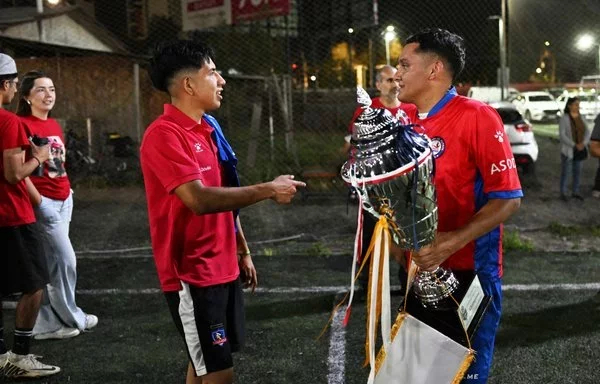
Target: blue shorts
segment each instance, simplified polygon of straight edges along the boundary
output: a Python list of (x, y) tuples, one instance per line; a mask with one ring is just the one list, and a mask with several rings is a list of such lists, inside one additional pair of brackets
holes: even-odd
[(488, 377), (492, 362), (494, 349), (495, 338), (501, 315), (502, 301), (501, 278), (485, 279), (479, 276), (483, 291), (486, 295), (490, 295), (492, 299), (475, 335), (472, 340), (472, 347), (476, 352), (475, 359), (466, 374), (461, 383), (466, 384), (483, 384), (487, 382)]

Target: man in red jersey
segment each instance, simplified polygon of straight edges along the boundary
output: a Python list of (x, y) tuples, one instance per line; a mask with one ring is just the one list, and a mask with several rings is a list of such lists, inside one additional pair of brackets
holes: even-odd
[(439, 218), (436, 239), (430, 246), (423, 247), (414, 254), (413, 258), (417, 265), (426, 270), (431, 270), (440, 265), (456, 271), (474, 271), (479, 278), (485, 294), (491, 296), (492, 300), (472, 341), (472, 346), (478, 354), (462, 382), (469, 383), (486, 383), (491, 365), (495, 336), (501, 315), (502, 241), (502, 225), (519, 207), (522, 193), (514, 158), (500, 118), (494, 109), (483, 103), (457, 95), (453, 83), (464, 67), (465, 53), (463, 39), (448, 31), (440, 29), (426, 29), (408, 38), (398, 61), (398, 71), (395, 77), (399, 85), (399, 100), (417, 105), (417, 111), (409, 116), (413, 122), (421, 126), (431, 140), (436, 163), (434, 182), (436, 188)]
[[(416, 109), (414, 105), (400, 102), (398, 98), (398, 85), (394, 78), (397, 69), (389, 65), (385, 65), (378, 70), (376, 76), (376, 87), (379, 92), (379, 96), (372, 99), (371, 108), (386, 109), (402, 124), (410, 124), (406, 114)], [(344, 137), (345, 141), (343, 150), (346, 154), (350, 149), (350, 142), (354, 123), (358, 116), (363, 112), (364, 108), (359, 106), (355, 111), (348, 128), (348, 134)]]
[(178, 41), (160, 46), (151, 61), (150, 74), (154, 87), (171, 95), (171, 103), (165, 105), (164, 112), (146, 130), (141, 147), (141, 163), (146, 191), (153, 251), (159, 279), (177, 328), (184, 338), (190, 362), (187, 375), (187, 383), (233, 383), (233, 368), (232, 353), (242, 345), (244, 328), (243, 299), (239, 278), (241, 268), (245, 285), (255, 288), (257, 284), (256, 273), (237, 213), (239, 209), (266, 199), (272, 199), (279, 203), (289, 203), (299, 187), (306, 185), (293, 179), (293, 175), (282, 175), (270, 182), (241, 187), (237, 178), (235, 154), (225, 139), (217, 121), (206, 112), (220, 108), (225, 81), (217, 71), (212, 59), (213, 54), (209, 47), (194, 41)]
[[(0, 302), (2, 296), (17, 292), (23, 292), (16, 307), (14, 336), (12, 351), (8, 351), (4, 338), (4, 324), (0, 307), (0, 378), (33, 378), (51, 375), (61, 372), (59, 367), (44, 364), (38, 361), (36, 356), (29, 353), (32, 333), (40, 307), (44, 285), (49, 281), (41, 242), (33, 228), (35, 217), (27, 189), (31, 184), (28, 177), (39, 165), (49, 159), (49, 145), (38, 147), (29, 142), (19, 118), (0, 107), (0, 149), (3, 158), (0, 164), (0, 243), (4, 247), (0, 261)], [(18, 81), (16, 64), (12, 58), (4, 54), (0, 54), (0, 100), (2, 105), (9, 104), (16, 93)], [(31, 147), (31, 159), (25, 161), (25, 150)]]

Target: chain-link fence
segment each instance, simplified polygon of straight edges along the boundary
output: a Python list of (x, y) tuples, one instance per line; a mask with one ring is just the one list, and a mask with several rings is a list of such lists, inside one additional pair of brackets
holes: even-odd
[[(21, 74), (32, 69), (41, 69), (52, 77), (57, 88), (57, 102), (53, 114), (72, 138), (71, 177), (81, 180), (91, 177), (106, 185), (139, 182), (139, 177), (121, 176), (128, 172), (138, 173), (137, 148), (145, 128), (161, 111), (168, 97), (152, 89), (145, 68), (152, 47), (159, 41), (177, 38), (199, 39), (213, 47), (216, 53), (215, 62), (227, 81), (222, 107), (215, 112), (241, 161), (240, 171), (245, 184), (267, 179), (284, 172), (301, 173), (317, 169), (330, 176), (345, 158), (340, 149), (355, 105), (355, 85), (361, 85), (375, 95), (374, 75), (377, 68), (388, 62), (394, 64), (402, 48), (402, 41), (421, 28), (435, 26), (451, 30), (465, 37), (467, 49), (467, 65), (459, 79), (458, 92), (466, 94), (471, 86), (498, 86), (501, 63), (500, 41), (506, 41), (507, 85), (516, 91), (547, 90), (556, 96), (567, 91), (577, 91), (582, 76), (597, 75), (600, 62), (600, 3), (596, 0), (574, 0), (566, 4), (559, 0), (433, 0), (423, 1), (373, 0), (235, 0), (219, 1), (197, 0), (105, 0), (0, 0), (0, 50), (15, 57)], [(501, 30), (504, 3), (505, 28)]]

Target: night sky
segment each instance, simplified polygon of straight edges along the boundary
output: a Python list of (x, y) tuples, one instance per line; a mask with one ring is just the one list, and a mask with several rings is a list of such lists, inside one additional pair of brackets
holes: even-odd
[[(555, 57), (557, 81), (566, 82), (578, 81), (581, 76), (596, 73), (597, 48), (584, 52), (577, 50), (574, 45), (577, 37), (584, 32), (595, 34), (600, 43), (600, 0), (508, 0), (508, 58), (511, 71), (511, 82), (525, 82), (539, 65), (545, 41), (550, 41), (550, 53)], [(412, 33), (426, 27), (439, 27), (448, 29), (463, 36), (467, 47), (467, 65), (460, 80), (473, 83), (496, 84), (496, 69), (499, 65), (498, 21), (487, 18), (501, 13), (501, 0), (379, 0), (379, 30), (390, 24), (395, 25), (402, 40)], [(310, 34), (312, 49), (327, 55), (326, 44), (347, 39), (346, 29), (350, 26), (355, 27), (354, 42), (358, 54), (366, 49), (368, 34), (379, 35), (370, 31), (368, 26), (372, 19), (371, 0), (334, 0), (327, 2), (312, 0), (301, 0)], [(382, 39), (375, 39), (376, 48), (380, 53), (383, 46)]]

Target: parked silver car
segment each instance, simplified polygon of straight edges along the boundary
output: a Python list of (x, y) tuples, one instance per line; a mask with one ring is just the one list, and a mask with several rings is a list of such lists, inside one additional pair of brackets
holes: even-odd
[(518, 167), (522, 169), (523, 173), (532, 173), (534, 170), (534, 165), (537, 160), (539, 149), (533, 131), (532, 126), (528, 120), (524, 119), (514, 105), (509, 102), (495, 102), (489, 103), (499, 114), (504, 125), (505, 132), (508, 136), (513, 153)]

